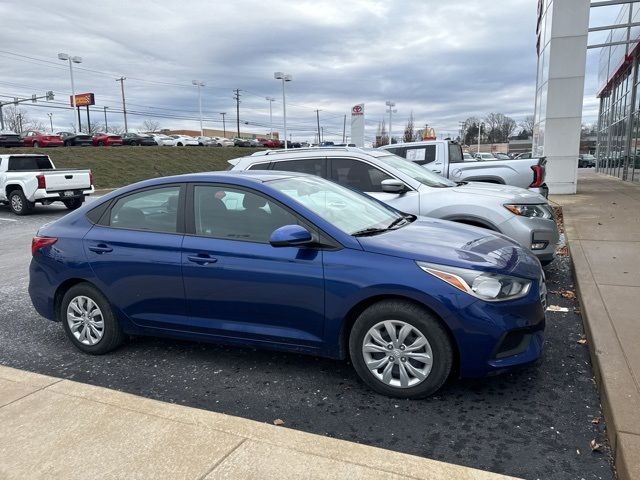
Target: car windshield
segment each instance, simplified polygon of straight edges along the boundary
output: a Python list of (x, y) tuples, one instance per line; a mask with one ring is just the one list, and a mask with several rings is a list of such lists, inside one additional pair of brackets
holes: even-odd
[(400, 171), (415, 180), (427, 186), (436, 188), (453, 187), (457, 184), (421, 166), (416, 163), (395, 155), (389, 154), (390, 155), (376, 156), (376, 159)]
[(381, 203), (355, 191), (318, 177), (308, 176), (302, 176), (272, 180), (268, 182), (270, 186), (288, 196), (312, 211), (342, 231), (350, 235), (354, 235), (377, 231), (383, 231), (403, 221), (405, 217), (399, 212)]

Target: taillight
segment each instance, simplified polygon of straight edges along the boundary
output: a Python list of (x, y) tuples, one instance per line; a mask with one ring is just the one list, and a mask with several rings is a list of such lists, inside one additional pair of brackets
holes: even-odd
[(535, 188), (539, 187), (543, 184), (544, 178), (545, 168), (541, 165), (534, 165), (530, 167), (533, 171), (534, 175), (534, 179), (532, 183), (530, 184), (530, 188)]
[(42, 174), (36, 176), (37, 181), (38, 189), (46, 189), (46, 180), (44, 175)]
[(32, 250), (32, 257), (39, 250), (45, 247), (52, 245), (57, 242), (58, 239), (53, 237), (41, 237), (37, 236), (32, 239), (31, 252)]

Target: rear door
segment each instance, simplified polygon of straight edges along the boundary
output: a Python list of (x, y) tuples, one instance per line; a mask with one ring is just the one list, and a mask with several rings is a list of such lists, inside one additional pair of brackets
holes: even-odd
[(318, 347), (322, 340), (324, 324), (324, 280), (321, 250), (292, 247), (274, 247), (268, 242), (272, 232), (281, 226), (304, 223), (286, 207), (255, 191), (222, 184), (191, 185), (189, 192), (187, 226), (189, 234), (185, 236), (182, 261), (190, 330), (230, 338), (314, 347)]
[(137, 190), (115, 199), (96, 225), (87, 234), (83, 240), (84, 249), (99, 286), (114, 307), (136, 325), (164, 329), (179, 329), (184, 322), (186, 314), (181, 266), (181, 248), (183, 239), (185, 187), (179, 183)]

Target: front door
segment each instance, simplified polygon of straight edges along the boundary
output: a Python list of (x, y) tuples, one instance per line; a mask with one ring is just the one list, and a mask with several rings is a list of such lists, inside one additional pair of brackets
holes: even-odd
[(185, 236), (182, 259), (185, 290), (189, 315), (189, 328), (195, 331), (233, 338), (317, 347), (322, 340), (324, 325), (324, 282), (321, 250), (292, 247), (272, 247), (269, 242), (270, 234), (280, 226), (302, 223), (295, 215), (272, 200), (256, 192), (226, 185), (209, 185), (191, 185), (188, 204), (187, 229), (190, 235)]

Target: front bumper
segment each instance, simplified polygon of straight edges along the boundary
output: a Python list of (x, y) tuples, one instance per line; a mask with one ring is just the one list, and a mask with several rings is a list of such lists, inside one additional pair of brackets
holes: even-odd
[[(541, 262), (546, 263), (554, 259), (556, 247), (559, 240), (559, 233), (555, 219), (535, 218), (530, 218), (521, 216), (513, 215), (513, 217), (499, 225), (500, 231), (531, 251)], [(544, 244), (543, 248), (532, 249), (533, 243), (538, 244)]]

